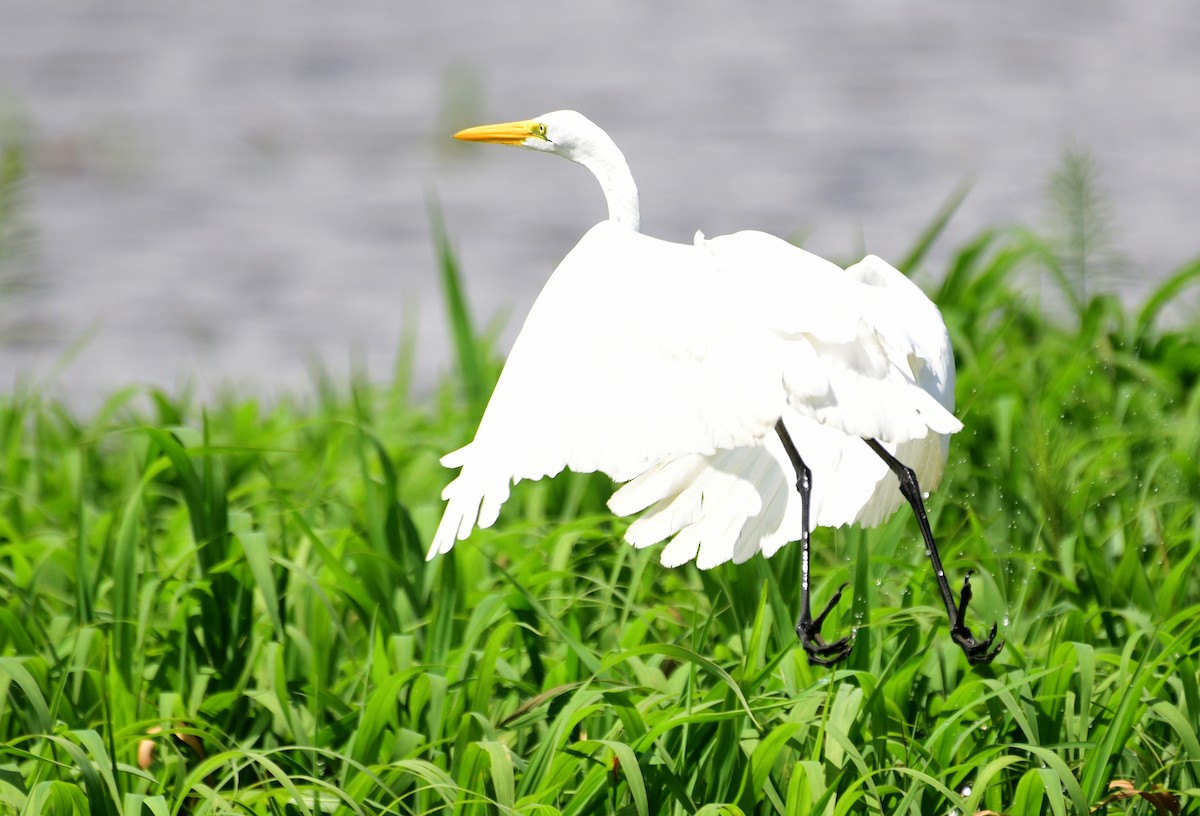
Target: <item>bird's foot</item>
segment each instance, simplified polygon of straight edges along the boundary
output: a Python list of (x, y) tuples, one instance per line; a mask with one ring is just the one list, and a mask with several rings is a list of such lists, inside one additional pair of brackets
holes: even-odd
[(810, 665), (825, 666), (833, 665), (846, 658), (854, 646), (848, 636), (831, 643), (825, 642), (820, 633), (820, 629), (829, 613), (839, 601), (848, 583), (844, 583), (831, 598), (822, 611), (815, 619), (808, 618), (806, 609), (797, 624), (796, 632), (807, 655)]
[(965, 619), (968, 606), (973, 595), (969, 581), (972, 574), (969, 570), (964, 578), (956, 620), (952, 622), (950, 634), (954, 642), (958, 644), (971, 664), (983, 664), (990, 663), (1005, 645), (1003, 640), (993, 646), (997, 633), (997, 625), (993, 624), (988, 637), (982, 640), (977, 640), (963, 622)]

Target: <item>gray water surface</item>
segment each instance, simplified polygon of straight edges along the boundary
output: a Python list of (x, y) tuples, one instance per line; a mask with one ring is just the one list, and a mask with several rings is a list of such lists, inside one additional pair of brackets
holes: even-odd
[[(608, 130), (623, 148), (641, 188), (645, 232), (678, 241), (750, 227), (805, 238), (807, 248), (846, 261), (866, 251), (898, 258), (953, 189), (967, 178), (975, 186), (939, 249), (940, 257), (984, 225), (1045, 221), (1047, 179), (1071, 143), (1088, 149), (1098, 163), (1128, 271), (1116, 284), (1136, 290), (1200, 251), (1200, 3), (1012, 0), (993, 4), (908, 0), (871, 4), (771, 2), (499, 3), (296, 2), (152, 4), (0, 0), (0, 136), (25, 140), (31, 163), (24, 216), (35, 237), (19, 269), (27, 288), (0, 298), (0, 389), (31, 380), (88, 405), (132, 381), (213, 390), (229, 385), (266, 395), (301, 387), (314, 357), (340, 372), (359, 359), (374, 377), (387, 376), (402, 333), (418, 339), (418, 382), (428, 385), (449, 362), (426, 206), (439, 199), (479, 318), (509, 311), (507, 342), (554, 264), (606, 210), (587, 171), (535, 153), (453, 143), (446, 135), (460, 126), (576, 107)], [(66, 348), (84, 346), (59, 368)]]

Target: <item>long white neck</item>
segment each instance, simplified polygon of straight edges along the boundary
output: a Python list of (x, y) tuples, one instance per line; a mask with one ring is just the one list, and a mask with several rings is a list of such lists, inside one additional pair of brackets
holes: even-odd
[(639, 195), (632, 174), (623, 154), (608, 134), (585, 118), (573, 111), (548, 116), (569, 116), (573, 126), (554, 151), (590, 170), (600, 183), (608, 205), (609, 219), (636, 231), (640, 229)]
[(591, 152), (576, 158), (577, 162), (588, 168), (598, 180), (605, 196), (609, 213), (609, 219), (636, 231), (640, 230), (639, 194), (631, 172), (620, 150), (612, 142), (610, 150)]
[(639, 195), (632, 174), (623, 154), (609, 135), (577, 111), (561, 110), (544, 114), (535, 121), (541, 129), (540, 134), (525, 140), (521, 146), (555, 154), (582, 165), (591, 171), (601, 185), (608, 207), (610, 220), (636, 231), (640, 229)]

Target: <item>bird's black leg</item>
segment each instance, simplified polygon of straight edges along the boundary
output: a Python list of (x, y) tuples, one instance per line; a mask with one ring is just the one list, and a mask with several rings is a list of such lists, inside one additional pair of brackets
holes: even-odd
[(841, 586), (816, 618), (812, 617), (810, 597), (810, 509), (812, 478), (811, 471), (803, 462), (781, 419), (776, 424), (775, 429), (796, 472), (797, 478), (796, 487), (801, 497), (802, 507), (801, 556), (801, 612), (797, 622), (796, 631), (812, 665), (832, 665), (842, 660), (849, 654), (853, 645), (847, 636), (833, 643), (826, 643), (820, 634), (821, 627), (828, 614), (839, 601), (846, 584)]
[(947, 611), (951, 637), (962, 648), (971, 664), (989, 663), (1003, 647), (1003, 641), (993, 647), (998, 628), (993, 624), (989, 636), (982, 641), (974, 638), (964, 621), (972, 593), (969, 581), (970, 571), (964, 578), (959, 604), (956, 606), (935, 542), (923, 503), (921, 490), (914, 471), (899, 461), (875, 439), (864, 439), (867, 445), (880, 457), (896, 475), (899, 480), (901, 492), (912, 508), (921, 531)]

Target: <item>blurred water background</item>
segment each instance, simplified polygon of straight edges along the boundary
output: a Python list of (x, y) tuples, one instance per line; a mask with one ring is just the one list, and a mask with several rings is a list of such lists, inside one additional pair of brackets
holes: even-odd
[(0, 140), (21, 145), (28, 164), (21, 197), (22, 251), (0, 271), (0, 389), (32, 383), (87, 406), (126, 383), (249, 390), (266, 396), (305, 387), (313, 359), (342, 374), (356, 363), (377, 378), (388, 375), (402, 334), (417, 340), (417, 384), (426, 388), (449, 362), (427, 206), (436, 198), (461, 260), (473, 309), (481, 319), (507, 313), (506, 343), (554, 264), (605, 210), (597, 185), (583, 169), (535, 154), (453, 143), (447, 133), (463, 125), (522, 118), (562, 107), (578, 108), (611, 132), (626, 154), (641, 189), (645, 232), (680, 241), (750, 227), (803, 239), (808, 249), (849, 261), (866, 251), (896, 259), (963, 180), (974, 186), (934, 256), (988, 225), (1048, 221), (1047, 180), (1070, 145), (1088, 150), (1098, 166), (1120, 259), (1102, 284), (1131, 294), (1196, 254), (1200, 188), (1200, 5), (1189, 0), (968, 3), (916, 0), (874, 4), (763, 2), (743, 5), (707, 0), (575, 4), (507, 0), (503, 3), (277, 2), (158, 3), (0, 0)]

